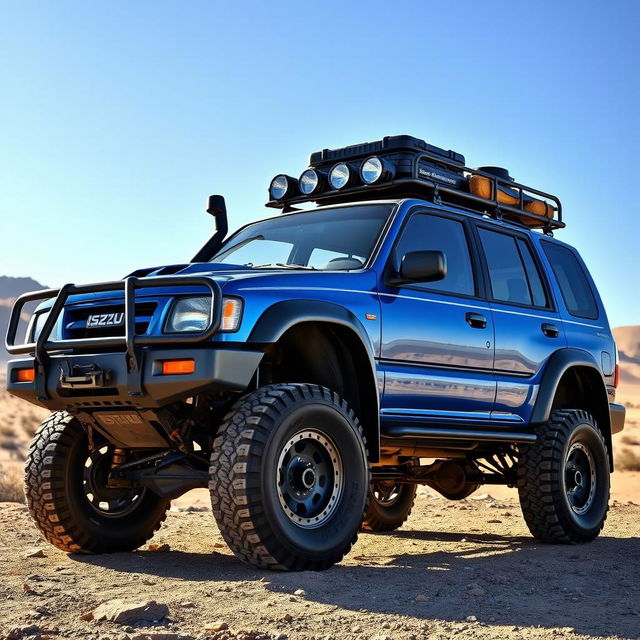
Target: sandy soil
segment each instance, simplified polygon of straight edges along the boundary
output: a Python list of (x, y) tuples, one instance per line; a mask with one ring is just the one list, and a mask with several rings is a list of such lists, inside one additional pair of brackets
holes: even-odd
[[(459, 503), (449, 502), (422, 488), (414, 512), (405, 527), (389, 535), (362, 534), (350, 555), (338, 566), (325, 573), (280, 574), (257, 571), (238, 562), (223, 543), (210, 511), (207, 490), (196, 490), (175, 501), (167, 520), (152, 542), (170, 545), (167, 552), (150, 551), (147, 547), (134, 553), (99, 556), (68, 556), (43, 542), (22, 504), (0, 503), (0, 640), (76, 638), (103, 640), (190, 640), (197, 637), (219, 640), (354, 640), (398, 640), (480, 638), (517, 640), (531, 638), (640, 638), (640, 471), (616, 471), (612, 477), (612, 508), (604, 532), (595, 543), (578, 547), (538, 545), (529, 535), (520, 513), (515, 490), (504, 487), (482, 487), (475, 495)], [(28, 437), (45, 413), (0, 391), (0, 472), (14, 471), (19, 475)], [(156, 625), (129, 626), (81, 619), (84, 614), (114, 597), (131, 604), (152, 599), (168, 606), (169, 614)], [(640, 398), (633, 397), (624, 432), (614, 437), (616, 459), (627, 450), (627, 460), (640, 460)], [(207, 632), (208, 623), (215, 623), (229, 629)], [(27, 557), (35, 548), (42, 549), (45, 557)]]
[[(142, 551), (101, 556), (70, 556), (42, 543), (22, 505), (0, 504), (0, 638), (14, 628), (34, 626), (50, 638), (144, 638), (146, 632), (161, 640), (179, 637), (256, 638), (261, 631), (265, 638), (314, 639), (415, 638), (575, 638), (640, 638), (640, 506), (615, 502), (602, 536), (592, 544), (574, 547), (541, 545), (530, 537), (514, 501), (483, 498), (451, 503), (421, 491), (414, 513), (403, 529), (391, 534), (363, 534), (345, 562), (324, 573), (283, 574), (257, 571), (238, 562), (224, 545), (209, 511), (173, 511), (153, 542), (169, 544), (168, 552)], [(132, 603), (152, 599), (169, 606), (169, 618), (153, 626), (126, 627), (110, 622), (85, 621), (80, 616), (112, 597)], [(213, 620), (230, 627), (216, 634), (203, 631)], [(35, 544), (44, 549), (45, 557), (23, 558)]]

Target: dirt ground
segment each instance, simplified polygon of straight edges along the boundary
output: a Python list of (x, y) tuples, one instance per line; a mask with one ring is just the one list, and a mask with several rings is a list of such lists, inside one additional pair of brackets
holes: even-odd
[[(430, 491), (421, 489), (413, 515), (403, 529), (391, 534), (363, 534), (343, 563), (326, 572), (290, 574), (257, 571), (238, 562), (224, 545), (209, 510), (188, 510), (176, 504), (152, 543), (170, 545), (168, 550), (94, 556), (69, 556), (42, 542), (22, 504), (0, 504), (0, 637), (98, 638), (102, 640), (202, 638), (239, 639), (386, 639), (505, 638), (640, 638), (640, 505), (614, 501), (604, 532), (596, 542), (582, 546), (553, 546), (536, 543), (529, 535), (513, 498), (496, 500), (484, 493), (456, 504), (436, 497)], [(86, 621), (81, 616), (114, 597), (131, 604), (151, 599), (168, 606), (169, 614), (157, 624), (129, 627), (110, 622)], [(35, 546), (44, 550), (45, 557), (26, 558)], [(228, 630), (206, 632), (207, 626), (214, 622)]]
[[(463, 638), (506, 640), (566, 638), (640, 638), (640, 398), (633, 395), (624, 432), (614, 437), (614, 455), (629, 464), (628, 470), (615, 472), (612, 477), (612, 508), (602, 536), (592, 544), (576, 547), (541, 545), (530, 537), (520, 513), (515, 490), (504, 487), (481, 487), (475, 495), (459, 503), (448, 502), (427, 489), (421, 489), (412, 517), (402, 529), (392, 534), (361, 534), (354, 549), (341, 564), (324, 573), (281, 574), (257, 571), (238, 562), (224, 545), (211, 514), (207, 490), (195, 490), (175, 502), (166, 522), (151, 543), (169, 546), (167, 551), (150, 551), (148, 546), (134, 553), (99, 556), (68, 556), (42, 541), (23, 504), (0, 502), (0, 639), (183, 640), (210, 638), (217, 640), (409, 640)], [(0, 479), (13, 477), (18, 493), (26, 443), (44, 413), (0, 391)], [(83, 619), (96, 605), (118, 598), (127, 606), (153, 600), (168, 608), (168, 613), (156, 623), (122, 624)], [(41, 550), (45, 557), (27, 557), (35, 551)]]

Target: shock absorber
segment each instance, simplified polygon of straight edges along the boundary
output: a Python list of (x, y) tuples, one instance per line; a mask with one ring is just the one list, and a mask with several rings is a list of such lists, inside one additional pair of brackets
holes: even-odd
[(114, 471), (124, 464), (126, 456), (126, 450), (119, 448), (114, 449), (111, 466), (111, 471)]

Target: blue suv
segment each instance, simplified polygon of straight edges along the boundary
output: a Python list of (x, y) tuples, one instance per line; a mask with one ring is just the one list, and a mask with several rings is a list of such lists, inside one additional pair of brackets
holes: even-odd
[[(209, 487), (216, 522), (235, 556), (257, 567), (285, 570), (320, 570), (334, 565), (350, 550), (360, 529), (390, 532), (409, 517), (419, 483), (429, 486), (451, 500), (464, 499), (484, 483), (517, 486), (525, 519), (534, 537), (546, 542), (579, 543), (594, 540), (602, 528), (608, 510), (613, 434), (624, 428), (624, 408), (615, 403), (618, 356), (600, 296), (578, 252), (552, 235), (565, 226), (558, 198), (514, 181), (503, 168), (467, 168), (464, 157), (408, 136), (392, 136), (379, 141), (315, 153), (299, 179), (279, 174), (270, 184), (268, 205), (283, 213), (245, 226), (228, 238), (224, 199), (212, 195), (208, 210), (215, 218), (216, 231), (190, 263), (142, 269), (122, 280), (25, 294), (14, 305), (7, 338), (7, 350), (21, 357), (8, 362), (8, 391), (53, 412), (36, 432), (26, 463), (26, 494), (31, 515), (46, 539), (68, 552), (109, 552), (135, 549), (151, 537), (165, 517), (170, 500), (195, 487)], [(22, 344), (16, 341), (25, 303), (38, 301)]]

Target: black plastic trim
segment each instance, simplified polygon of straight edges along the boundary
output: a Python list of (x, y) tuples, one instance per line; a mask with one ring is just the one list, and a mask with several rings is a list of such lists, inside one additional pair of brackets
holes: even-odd
[[(43, 394), (36, 383), (16, 382), (13, 369), (35, 367), (34, 357), (9, 361), (7, 369), (7, 389), (11, 394), (54, 411), (59, 410), (77, 410), (88, 411), (115, 407), (138, 408), (156, 408), (177, 400), (184, 399), (208, 389), (213, 389), (228, 392), (240, 392), (248, 387), (264, 355), (263, 351), (257, 351), (191, 347), (187, 350), (173, 349), (143, 348), (140, 353), (141, 366), (133, 372), (129, 371), (122, 353), (51, 354), (42, 383)], [(90, 366), (105, 373), (106, 384), (99, 388), (90, 387), (74, 389), (62, 388), (60, 384), (61, 377), (74, 369), (81, 370)], [(186, 375), (158, 375), (158, 367), (153, 364), (158, 361), (184, 358), (195, 359), (195, 373)]]
[[(605, 382), (598, 364), (593, 356), (589, 353), (580, 349), (566, 348), (554, 352), (549, 359), (542, 377), (537, 399), (530, 419), (533, 424), (541, 424), (547, 422), (550, 417), (554, 400), (558, 386), (563, 376), (570, 368), (579, 366), (594, 369), (602, 380), (602, 394), (603, 402), (607, 403), (607, 395)], [(609, 430), (611, 424), (601, 425)]]
[(401, 438), (420, 440), (467, 440), (485, 442), (499, 442), (530, 443), (535, 442), (537, 437), (535, 433), (480, 430), (469, 430), (465, 429), (432, 427), (409, 425), (390, 425), (384, 428), (383, 437), (396, 439)]
[(611, 429), (612, 435), (623, 431), (626, 415), (626, 409), (623, 405), (614, 403), (609, 403), (609, 410), (611, 425)]
[[(369, 454), (370, 460), (374, 462), (378, 460), (380, 436), (380, 395), (378, 386), (377, 373), (373, 346), (365, 329), (360, 320), (350, 311), (340, 305), (328, 302), (315, 300), (289, 300), (277, 303), (268, 308), (257, 321), (249, 337), (247, 342), (253, 345), (271, 344), (277, 342), (287, 330), (301, 323), (308, 322), (323, 322), (349, 328), (356, 334), (364, 347), (370, 364), (369, 381), (375, 391), (375, 424), (371, 425), (375, 430), (375, 438), (369, 437), (370, 450)], [(365, 376), (368, 372), (362, 371), (360, 375)]]

